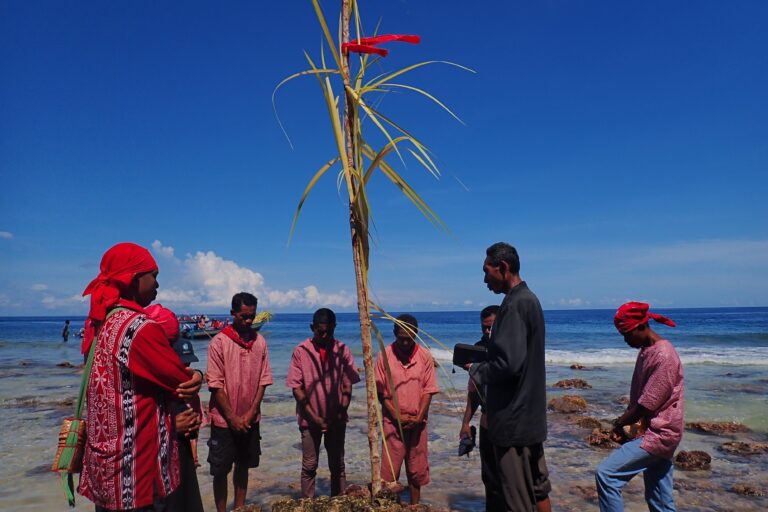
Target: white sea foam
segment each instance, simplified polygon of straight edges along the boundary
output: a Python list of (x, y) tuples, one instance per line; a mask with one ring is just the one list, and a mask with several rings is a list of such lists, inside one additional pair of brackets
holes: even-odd
[[(729, 347), (720, 351), (715, 351), (710, 348), (703, 350), (695, 348), (676, 348), (684, 365), (710, 364), (760, 366), (768, 366), (768, 347)], [(546, 363), (556, 365), (570, 365), (575, 363), (591, 365), (634, 364), (637, 356), (637, 350), (616, 348), (612, 349), (586, 350), (576, 351), (552, 349), (546, 351)], [(432, 348), (431, 352), (434, 358), (439, 361), (452, 361), (452, 351), (442, 349)]]
[[(711, 349), (703, 350), (695, 348), (676, 348), (684, 365), (712, 364), (759, 366), (768, 366), (768, 347), (729, 347), (718, 352)], [(554, 349), (546, 351), (546, 359), (548, 364), (570, 364), (577, 363), (588, 365), (634, 364), (638, 351), (630, 349), (609, 349), (574, 351), (560, 350)]]
[(430, 351), (432, 354), (433, 358), (439, 361), (452, 361), (453, 356), (451, 351), (444, 349), (435, 348), (431, 348)]

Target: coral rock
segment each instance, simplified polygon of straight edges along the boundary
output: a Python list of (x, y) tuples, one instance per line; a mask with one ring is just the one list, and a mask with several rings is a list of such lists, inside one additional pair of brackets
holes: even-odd
[(582, 428), (586, 428), (590, 429), (601, 428), (602, 424), (600, 421), (594, 418), (585, 416), (580, 416), (574, 418), (575, 423)]
[(565, 413), (571, 413), (582, 412), (587, 409), (587, 401), (581, 397), (573, 395), (565, 395), (558, 398), (553, 398), (548, 404), (548, 408), (556, 412)]
[(675, 458), (675, 464), (676, 468), (687, 471), (696, 470), (705, 470), (710, 468), (711, 457), (708, 453), (701, 451), (697, 451), (680, 451)]
[(604, 430), (596, 427), (588, 437), (587, 442), (592, 446), (603, 448), (608, 448), (612, 449), (617, 447), (620, 445), (611, 439), (611, 430)]
[(574, 388), (577, 389), (591, 389), (592, 386), (582, 379), (567, 379), (557, 382), (553, 387), (568, 389)]
[(597, 501), (598, 497), (597, 492), (594, 486), (585, 486), (577, 485), (570, 488), (570, 493), (580, 496), (583, 499), (589, 501)]
[(577, 363), (570, 365), (570, 369), (577, 370), (582, 370), (586, 368), (582, 365)]
[(735, 484), (731, 489), (731, 491), (741, 495), (759, 497), (766, 496), (766, 491), (749, 485), (741, 484)]
[(347, 486), (347, 487), (343, 494), (347, 496), (351, 496), (361, 498), (370, 499), (370, 490), (366, 487), (354, 484)]
[(720, 450), (731, 454), (740, 455), (753, 455), (765, 453), (768, 453), (768, 444), (759, 443), (737, 442), (725, 442), (719, 448)]
[(721, 488), (713, 482), (706, 480), (686, 478), (679, 478), (675, 477), (673, 485), (674, 489), (679, 491), (682, 490), (700, 493), (705, 492), (721, 492)]
[(750, 432), (750, 429), (741, 423), (733, 422), (689, 422), (685, 424), (687, 429), (705, 433), (720, 434), (729, 434)]

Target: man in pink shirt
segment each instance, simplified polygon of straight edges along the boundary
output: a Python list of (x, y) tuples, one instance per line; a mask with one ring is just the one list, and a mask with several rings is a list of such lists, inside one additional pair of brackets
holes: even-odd
[[(676, 511), (673, 498), (673, 455), (682, 438), (684, 417), (683, 369), (678, 355), (671, 343), (663, 338), (648, 326), (649, 319), (674, 327), (676, 323), (661, 315), (649, 312), (648, 304), (630, 301), (619, 308), (613, 321), (628, 345), (640, 349), (633, 374), (628, 408), (614, 423), (613, 439), (624, 444), (601, 463), (596, 472), (596, 482), (601, 512), (614, 512), (623, 511), (622, 489), (632, 477), (642, 472), (645, 480), (645, 495), (650, 511)], [(644, 431), (639, 437), (630, 440), (623, 427), (639, 423)]]
[(233, 480), (235, 493), (234, 508), (244, 506), (248, 482), (248, 468), (258, 467), (260, 452), (260, 436), (259, 432), (260, 406), (266, 387), (273, 383), (266, 342), (263, 337), (251, 328), (256, 313), (257, 299), (251, 293), (242, 292), (233, 296), (231, 313), (233, 317), (233, 324), (214, 337), (209, 344), (207, 375), (209, 388), (211, 392), (210, 407), (211, 435), (208, 443), (210, 471), (214, 478), (214, 498), (218, 512), (226, 511), (227, 495), (227, 476), (234, 466)]
[[(436, 381), (433, 358), (427, 349), (419, 346), (415, 341), (418, 330), (417, 320), (413, 316), (405, 314), (399, 316), (394, 329), (395, 341), (380, 352), (376, 362), (376, 379), (379, 398), (383, 406), (383, 424), (384, 436), (381, 475), (384, 482), (396, 482), (399, 478), (401, 466), (405, 463), (412, 504), (419, 504), (421, 487), (429, 483), (427, 418), (432, 396), (440, 391)], [(388, 379), (384, 357), (390, 369), (391, 384)]]
[(349, 347), (334, 338), (336, 319), (334, 312), (326, 307), (315, 311), (310, 327), (314, 336), (300, 343), (293, 352), (286, 381), (287, 386), (292, 389), (296, 404), (296, 412), (301, 435), (302, 455), (301, 480), (302, 497), (311, 498), (315, 496), (315, 481), (321, 440), (324, 440), (331, 480), (331, 496), (336, 496), (346, 489), (344, 449), (348, 407), (351, 399), (352, 385), (361, 380)]

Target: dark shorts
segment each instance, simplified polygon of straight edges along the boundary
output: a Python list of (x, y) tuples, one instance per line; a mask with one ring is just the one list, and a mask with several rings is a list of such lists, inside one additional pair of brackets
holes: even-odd
[(209, 448), (208, 461), (210, 465), (210, 474), (216, 476), (229, 474), (233, 464), (239, 467), (253, 468), (258, 467), (261, 455), (259, 424), (257, 423), (252, 425), (250, 430), (246, 433), (237, 433), (228, 428), (223, 428), (212, 425), (210, 438), (207, 443)]

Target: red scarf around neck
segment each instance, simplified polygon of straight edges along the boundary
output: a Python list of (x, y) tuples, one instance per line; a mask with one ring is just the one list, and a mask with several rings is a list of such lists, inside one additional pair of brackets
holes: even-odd
[(221, 332), (231, 339), (236, 343), (249, 351), (257, 338), (257, 334), (253, 339), (247, 341), (242, 339), (235, 329), (234, 329), (233, 325), (229, 325), (222, 330)]

